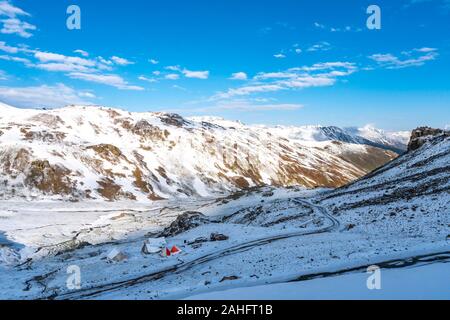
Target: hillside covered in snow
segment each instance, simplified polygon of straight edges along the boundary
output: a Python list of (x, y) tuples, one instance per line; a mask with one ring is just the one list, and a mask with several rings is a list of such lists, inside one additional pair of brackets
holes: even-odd
[(86, 199), (115, 201), (127, 199), (143, 201), (151, 201), (176, 198), (207, 197), (252, 187), (268, 185), (282, 187), (294, 186), (315, 187), (339, 187), (357, 179), (395, 158), (406, 149), (408, 133), (389, 133), (371, 128), (362, 132), (334, 127), (282, 127), (248, 126), (241, 123), (215, 118), (196, 118), (186, 119), (176, 114), (158, 113), (135, 113), (102, 107), (74, 106), (52, 110), (30, 110), (18, 109), (2, 104), (0, 110), (0, 199), (57, 200), (70, 200), (75, 201)]
[[(448, 299), (450, 293), (445, 291), (450, 256), (448, 227), (450, 223), (450, 134), (443, 131), (421, 128), (412, 133), (413, 139), (408, 152), (355, 182), (333, 190), (321, 189), (307, 190), (301, 187), (285, 188), (269, 186), (251, 188), (216, 198), (176, 199), (142, 203), (131, 201), (110, 203), (85, 201), (70, 203), (11, 201), (0, 201), (0, 298), (14, 299), (135, 299), (202, 298), (206, 297), (243, 299), (247, 298), (298, 299), (336, 297), (395, 298), (414, 297)], [(383, 291), (369, 291), (366, 286), (367, 268), (373, 264), (382, 268)], [(79, 289), (67, 288), (67, 267), (76, 265), (82, 269), (82, 283)], [(177, 250), (174, 256), (160, 255), (175, 246)], [(408, 283), (408, 295), (404, 291), (404, 283)], [(254, 291), (259, 289), (268, 293), (261, 295)], [(411, 279), (415, 273), (422, 281)], [(154, 249), (150, 244), (161, 243)], [(309, 288), (315, 292), (304, 292)]]

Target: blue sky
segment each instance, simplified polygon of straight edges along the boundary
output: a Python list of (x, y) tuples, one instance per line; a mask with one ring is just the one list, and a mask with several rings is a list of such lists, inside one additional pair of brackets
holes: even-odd
[[(154, 1), (130, 0), (124, 3), (104, 0), (39, 0), (0, 0), (0, 101), (22, 107), (62, 106), (69, 103), (108, 105), (135, 111), (170, 111), (187, 115), (212, 115), (254, 123), (293, 125), (314, 124), (346, 126), (360, 126), (370, 123), (385, 129), (402, 130), (421, 125), (444, 127), (450, 123), (450, 4), (450, 0), (342, 1), (261, 0), (257, 1), (229, 0), (188, 0)], [(367, 7), (375, 3), (381, 8), (382, 30), (370, 30), (366, 27)], [(81, 30), (70, 30), (66, 27), (67, 7), (74, 4), (81, 8)]]

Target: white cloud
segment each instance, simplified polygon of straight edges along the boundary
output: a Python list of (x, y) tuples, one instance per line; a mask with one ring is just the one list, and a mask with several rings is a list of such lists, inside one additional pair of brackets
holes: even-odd
[(26, 38), (30, 38), (32, 35), (32, 33), (28, 31), (33, 31), (37, 29), (36, 26), (20, 20), (21, 19), (15, 18), (11, 18), (7, 19), (4, 19), (0, 21), (4, 24), (0, 32), (4, 34), (17, 34), (22, 37)]
[[(185, 68), (181, 68), (181, 66), (177, 65), (173, 65), (171, 66), (167, 66), (163, 69), (174, 72), (178, 72), (183, 75), (187, 78), (203, 79), (204, 80), (209, 78), (210, 72), (208, 71), (192, 71)], [(173, 80), (176, 80), (180, 78), (179, 74), (172, 73), (167, 75), (166, 74), (165, 79)]]
[(363, 30), (360, 28), (356, 28), (351, 26), (339, 27), (327, 27), (326, 25), (315, 22), (314, 25), (316, 28), (325, 30), (325, 29), (330, 31), (331, 32), (359, 32)]
[(380, 66), (389, 69), (398, 69), (418, 66), (422, 66), (427, 62), (435, 60), (439, 55), (436, 48), (432, 48), (424, 47), (402, 52), (402, 55), (407, 58), (400, 57), (389, 53), (385, 54), (374, 54), (368, 57), (374, 61)]
[(79, 57), (67, 56), (60, 54), (48, 52), (39, 51), (35, 51), (34, 56), (39, 62), (33, 65), (36, 68), (43, 70), (54, 72), (90, 72), (92, 73), (98, 71), (98, 69), (102, 70), (106, 69), (110, 69), (110, 67), (103, 65), (101, 61), (100, 62), (93, 60)]
[(331, 49), (331, 47), (330, 43), (326, 42), (327, 41), (323, 41), (313, 45), (306, 50), (310, 52), (321, 51), (327, 51)]
[(176, 89), (186, 92), (189, 90), (181, 86), (177, 85), (176, 85), (171, 86), (175, 89)]
[(176, 71), (181, 72), (181, 67), (177, 65), (178, 66), (166, 66), (165, 69), (171, 71)]
[(114, 56), (112, 57), (111, 58), (111, 59), (115, 64), (123, 66), (134, 64), (134, 62), (132, 62), (124, 58), (119, 57), (115, 56)]
[(165, 77), (165, 79), (170, 80), (177, 80), (181, 77), (177, 74), (167, 74)]
[(325, 25), (321, 24), (317, 22), (315, 22), (314, 25), (315, 27), (321, 29), (325, 29)]
[(210, 71), (192, 71), (185, 69), (182, 72), (186, 78), (204, 79), (203, 80), (210, 78), (209, 77)]
[(279, 91), (284, 89), (281, 85), (275, 84), (260, 84), (258, 85), (251, 85), (238, 88), (229, 89), (228, 91), (223, 93), (219, 93), (212, 98), (212, 100), (228, 99), (237, 96), (244, 96), (256, 93), (260, 93), (271, 92)]
[(96, 95), (94, 93), (86, 91), (87, 92), (80, 92), (78, 95), (83, 98), (87, 98), (92, 99), (96, 98)]
[(256, 75), (249, 84), (238, 88), (233, 88), (229, 89), (225, 92), (218, 93), (211, 98), (212, 101), (217, 100), (229, 99), (234, 97), (245, 96), (253, 94), (282, 91), (283, 90), (294, 90), (315, 87), (320, 87), (331, 86), (335, 84), (338, 78), (348, 76), (357, 71), (357, 67), (354, 63), (337, 61), (339, 62), (333, 62), (319, 63), (308, 66), (298, 67), (279, 72), (261, 72)]
[(122, 90), (129, 90), (140, 91), (145, 89), (139, 86), (135, 86), (131, 85), (121, 77), (119, 75), (109, 74), (106, 75), (102, 74), (94, 74), (78, 72), (69, 73), (69, 77), (73, 79), (77, 79), (97, 83), (112, 86)]
[(44, 107), (61, 107), (70, 104), (92, 104), (83, 98), (90, 98), (85, 96), (86, 92), (79, 92), (74, 89), (63, 84), (58, 84), (54, 86), (48, 86), (46, 85), (34, 87), (0, 87), (0, 99), (6, 103), (19, 107), (29, 107), (33, 108)]
[(27, 38), (31, 37), (32, 35), (31, 31), (37, 30), (36, 26), (24, 21), (17, 18), (22, 16), (29, 17), (30, 14), (19, 8), (13, 5), (8, 1), (0, 1), (0, 17), (8, 17), (1, 20), (2, 26), (0, 33), (7, 34), (16, 34), (22, 37)]
[(161, 74), (161, 72), (159, 71), (155, 71), (151, 73), (156, 76), (162, 75)]
[(150, 59), (149, 62), (154, 65), (160, 64), (158, 63), (160, 62), (154, 59)]
[(153, 78), (148, 78), (144, 76), (139, 76), (138, 78), (139, 80), (151, 83), (159, 82), (155, 79)]
[(81, 55), (84, 57), (88, 57), (89, 55), (89, 53), (83, 50), (79, 49), (77, 50), (76, 50), (73, 52)]
[(281, 53), (277, 54), (275, 54), (274, 57), (280, 59), (286, 58), (286, 55), (285, 55)]
[(104, 58), (100, 56), (99, 55), (98, 60), (104, 65), (109, 66), (113, 65), (113, 62)]
[(60, 54), (48, 52), (36, 51), (34, 56), (37, 59), (41, 62), (45, 63), (50, 62), (59, 62), (68, 64), (72, 64), (79, 65), (87, 67), (94, 67), (96, 66), (96, 62), (92, 60), (87, 59), (78, 57), (67, 56)]
[(14, 54), (18, 52), (19, 50), (19, 48), (10, 46), (8, 46), (5, 42), (1, 41), (0, 42), (0, 50), (9, 53)]
[(30, 63), (32, 62), (28, 59), (19, 57), (4, 55), (0, 55), (0, 59), (2, 60), (18, 62), (28, 65), (32, 64)]
[(12, 18), (18, 16), (30, 16), (30, 14), (19, 8), (14, 6), (8, 1), (0, 1), (0, 16), (3, 15)]
[(238, 73), (233, 73), (231, 77), (229, 78), (232, 80), (246, 80), (248, 79), (248, 75), (244, 72), (236, 72)]

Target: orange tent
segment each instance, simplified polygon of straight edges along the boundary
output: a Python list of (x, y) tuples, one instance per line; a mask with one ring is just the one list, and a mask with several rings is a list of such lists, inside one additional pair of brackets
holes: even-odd
[(181, 249), (180, 250), (177, 246), (173, 246), (171, 250), (170, 251), (171, 254), (174, 255), (178, 254), (182, 252)]

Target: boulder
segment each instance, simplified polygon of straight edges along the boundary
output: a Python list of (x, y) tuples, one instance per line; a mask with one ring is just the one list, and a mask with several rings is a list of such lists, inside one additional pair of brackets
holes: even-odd
[(175, 236), (204, 224), (210, 223), (209, 219), (200, 212), (186, 212), (179, 216), (178, 216), (176, 220), (159, 235), (165, 237), (171, 237)]
[(225, 241), (229, 239), (229, 237), (223, 234), (217, 233), (212, 233), (210, 237), (210, 240), (213, 241)]

